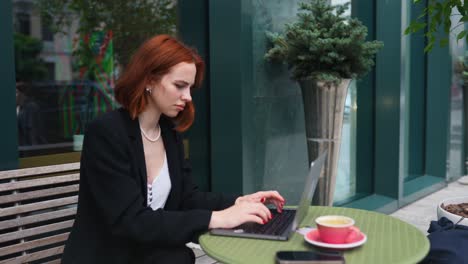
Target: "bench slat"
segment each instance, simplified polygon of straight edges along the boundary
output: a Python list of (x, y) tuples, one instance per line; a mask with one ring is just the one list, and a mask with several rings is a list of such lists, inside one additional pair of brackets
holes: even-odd
[(55, 187), (42, 190), (33, 191), (21, 193), (17, 193), (9, 195), (1, 196), (0, 203), (1, 204), (23, 201), (38, 198), (44, 197), (61, 194), (76, 192), (79, 190), (79, 184), (74, 184), (74, 185), (59, 187)]
[(44, 178), (27, 180), (21, 181), (10, 182), (8, 183), (0, 184), (0, 192), (7, 191), (17, 190), (27, 188), (41, 186), (54, 184), (61, 183), (77, 181), (79, 180), (79, 173), (75, 173), (77, 174), (73, 174), (61, 176), (53, 176)]
[[(0, 171), (0, 194), (0, 219), (5, 217), (16, 218), (0, 221), (0, 244), (7, 243), (16, 243), (0, 248), (0, 258), (10, 257), (6, 260), (0, 260), (0, 264), (7, 263), (26, 263), (39, 260), (45, 263), (45, 258), (51, 257), (46, 263), (53, 264), (60, 264), (62, 260), (54, 258), (60, 257), (64, 249), (63, 243), (68, 239), (69, 231), (73, 224), (77, 209), (76, 205), (78, 201), (79, 181), (80, 162), (64, 164), (4, 171)], [(38, 226), (23, 229), (32, 223)], [(36, 235), (43, 237), (32, 240)], [(57, 196), (68, 196), (63, 198), (57, 198)], [(4, 232), (10, 228), (9, 234)], [(39, 198), (43, 201), (33, 201)], [(51, 246), (54, 248), (43, 249)], [(64, 216), (69, 218), (64, 220)], [(30, 190), (27, 188), (35, 188)], [(22, 214), (26, 214), (23, 218)]]
[(45, 201), (34, 203), (23, 205), (16, 206), (3, 209), (0, 209), (0, 217), (15, 215), (23, 213), (29, 212), (61, 206), (77, 203), (78, 199), (77, 195), (69, 197), (54, 199), (53, 200)]
[(43, 263), (44, 264), (60, 264), (61, 263), (61, 259), (57, 259), (55, 260)]
[(29, 262), (41, 259), (52, 256), (55, 256), (63, 253), (64, 247), (65, 246), (58, 246), (60, 247), (56, 247), (41, 251), (18, 257), (1, 261), (0, 260), (0, 264), (7, 264), (5, 263), (12, 264), (20, 264)]
[(73, 225), (74, 220), (68, 220), (63, 222), (55, 223), (51, 224), (37, 227), (25, 229), (13, 232), (0, 235), (0, 243), (1, 243), (18, 239), (21, 239), (36, 235), (64, 229), (69, 228)]
[(64, 209), (51, 212), (44, 213), (36, 215), (22, 217), (4, 221), (0, 221), (0, 231), (6, 229), (16, 227), (20, 227), (26, 225), (40, 222), (54, 219), (59, 218), (75, 215), (77, 209), (75, 208), (66, 208), (68, 209)]
[(30, 176), (39, 176), (45, 174), (60, 173), (70, 171), (79, 170), (80, 166), (80, 162), (75, 162), (77, 163), (72, 163), (46, 166), (30, 168), (12, 170), (2, 171), (0, 173), (0, 180), (8, 179), (25, 177)]
[(68, 231), (67, 233), (51, 236), (44, 238), (39, 239), (26, 242), (17, 244), (10, 246), (3, 247), (1, 251), (0, 252), (0, 256), (5, 256), (11, 254), (16, 253), (35, 248), (48, 245), (66, 241), (69, 235)]

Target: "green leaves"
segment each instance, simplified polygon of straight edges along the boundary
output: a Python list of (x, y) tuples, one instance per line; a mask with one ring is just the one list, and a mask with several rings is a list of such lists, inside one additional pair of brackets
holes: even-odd
[(405, 34), (414, 33), (426, 27), (428, 25), (424, 22), (412, 21), (409, 27), (407, 27), (404, 33)]
[(457, 36), (457, 41), (459, 41), (461, 39), (465, 38), (467, 33), (466, 31), (464, 31), (460, 32)]
[(156, 34), (174, 34), (176, 22), (176, 7), (173, 0), (134, 0), (130, 1), (126, 0), (39, 0), (37, 4), (42, 16), (47, 24), (51, 26), (54, 31), (60, 33), (68, 33), (70, 26), (73, 21), (79, 21), (78, 33), (87, 34), (97, 31), (112, 31), (113, 35), (114, 49), (116, 61), (124, 66), (129, 60), (132, 54), (143, 41)]
[(22, 81), (43, 80), (47, 75), (47, 68), (45, 62), (40, 58), (40, 54), (42, 50), (42, 42), (38, 39), (25, 35), (18, 33), (14, 33), (15, 67), (16, 77)]
[(284, 33), (276, 33), (266, 32), (272, 46), (265, 55), (266, 60), (284, 62), (292, 69), (293, 79), (298, 80), (312, 78), (332, 82), (338, 82), (343, 78), (356, 78), (365, 75), (374, 64), (373, 59), (376, 53), (384, 44), (379, 41), (366, 41), (367, 29), (359, 20), (352, 18), (347, 18), (342, 15), (349, 8), (349, 4), (333, 6), (329, 5), (327, 0), (310, 0), (300, 4), (296, 23), (286, 24)]
[[(437, 38), (436, 35), (441, 27), (446, 34), (446, 35), (450, 34), (454, 29), (460, 26), (463, 26), (464, 22), (468, 21), (468, 7), (467, 5), (468, 1), (464, 0), (463, 1), (459, 0), (429, 0), (427, 6), (416, 20), (412, 21), (403, 34), (411, 34), (422, 30), (426, 30), (425, 37), (426, 35), (428, 41), (425, 48), (425, 52), (429, 51), (433, 48)], [(465, 30), (463, 30), (457, 34), (457, 41), (464, 38), (468, 43), (468, 37)], [(439, 45), (445, 47), (448, 43), (448, 37), (444, 36), (440, 36)], [(460, 18), (457, 25), (452, 26), (452, 16), (460, 16)], [(421, 0), (414, 0), (413, 4), (420, 4)], [(458, 14), (452, 14), (453, 9), (457, 9)], [(428, 23), (425, 22), (427, 19)]]

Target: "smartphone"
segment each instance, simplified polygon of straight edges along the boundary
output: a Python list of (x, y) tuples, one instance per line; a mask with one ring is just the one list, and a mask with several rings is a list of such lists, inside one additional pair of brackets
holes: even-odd
[(279, 264), (344, 264), (345, 260), (342, 253), (337, 251), (324, 252), (304, 251), (280, 251), (276, 253), (276, 263)]

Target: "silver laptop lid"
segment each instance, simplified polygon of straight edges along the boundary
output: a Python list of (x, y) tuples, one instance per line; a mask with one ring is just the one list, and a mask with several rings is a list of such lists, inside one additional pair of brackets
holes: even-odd
[(300, 201), (299, 206), (296, 211), (296, 214), (292, 226), (292, 230), (296, 230), (300, 223), (302, 222), (306, 215), (309, 207), (311, 204), (312, 200), (319, 178), (320, 178), (321, 170), (328, 152), (326, 149), (316, 160), (312, 162), (309, 171), (302, 196)]

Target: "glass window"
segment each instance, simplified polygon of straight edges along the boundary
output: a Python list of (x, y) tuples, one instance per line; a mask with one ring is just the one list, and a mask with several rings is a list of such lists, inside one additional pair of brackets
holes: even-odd
[[(255, 68), (253, 72), (252, 111), (252, 134), (255, 139), (251, 144), (246, 145), (254, 158), (246, 160), (247, 173), (244, 187), (246, 192), (264, 189), (279, 189), (290, 204), (298, 204), (304, 183), (304, 178), (308, 171), (307, 146), (305, 140), (304, 111), (300, 89), (297, 84), (291, 81), (286, 69), (266, 62), (264, 58), (265, 47), (268, 46), (264, 31), (281, 32), (285, 23), (293, 23), (300, 1), (290, 1), (286, 4), (282, 1), (274, 1), (258, 0), (253, 2), (252, 41), (253, 57)], [(356, 107), (356, 89), (354, 81), (348, 91), (346, 102), (343, 125), (340, 155), (338, 164), (336, 188), (334, 200), (340, 201), (354, 195), (356, 191), (355, 163)], [(351, 1), (347, 0), (331, 1), (331, 4), (343, 4)], [(350, 15), (350, 7), (345, 15)]]
[[(42, 40), (45, 41), (53, 41), (53, 34), (54, 36), (52, 29), (51, 31), (50, 25), (47, 25), (47, 23), (41, 23), (41, 30)], [(43, 18), (42, 20), (44, 20)]]
[(31, 28), (30, 15), (27, 13), (20, 12), (16, 14), (16, 25), (15, 29), (20, 33), (27, 35), (29, 35), (31, 32)]
[(146, 39), (156, 34), (176, 34), (176, 1), (170, 0), (148, 1), (136, 1), (118, 0), (114, 1), (80, 0), (57, 1), (53, 0), (38, 0), (36, 1), (13, 1), (13, 12), (15, 19), (14, 41), (15, 45), (16, 101), (18, 136), (18, 145), (20, 158), (24, 158), (80, 151), (84, 132), (87, 124), (96, 117), (119, 106), (114, 99), (114, 86), (120, 70), (129, 60), (133, 51)]
[[(465, 140), (464, 139), (463, 119), (465, 115), (464, 110), (464, 97), (465, 95), (463, 89), (465, 89), (461, 76), (461, 72), (453, 72), (450, 102), (450, 128), (449, 133), (447, 167), (448, 165), (448, 180), (455, 179), (465, 174), (465, 157), (466, 149), (464, 149)], [(459, 60), (465, 60), (463, 55), (459, 55), (454, 61), (462, 62)], [(455, 69), (458, 69), (455, 64)]]
[[(345, 103), (341, 141), (340, 154), (338, 164), (336, 184), (334, 199), (335, 202), (340, 202), (355, 195), (356, 191), (355, 161), (356, 153), (356, 111), (357, 107), (356, 102), (356, 83), (353, 81), (350, 85)], [(350, 3), (350, 0), (332, 0), (331, 3), (333, 5)], [(344, 15), (349, 16), (351, 15), (351, 4)]]
[[(457, 41), (456, 36), (460, 33), (462, 29), (466, 29), (466, 25), (463, 27), (455, 26), (450, 36), (450, 40), (453, 65), (452, 70), (452, 85), (450, 88), (450, 125), (448, 147), (448, 155), (447, 159), (448, 173), (447, 177), (450, 181), (466, 174), (466, 153), (468, 153), (466, 148), (467, 142), (467, 118), (466, 111), (468, 111), (467, 103), (468, 75), (468, 53), (466, 50), (466, 44), (464, 40)], [(458, 10), (452, 10), (452, 25), (457, 25), (458, 21)]]
[[(431, 95), (427, 92), (428, 87), (426, 77), (427, 57), (424, 49), (426, 42), (424, 32), (418, 32), (409, 36), (411, 42), (403, 49), (409, 51), (406, 55), (409, 60), (408, 78), (409, 80), (409, 93), (408, 116), (409, 120), (408, 125), (409, 129), (408, 142), (409, 161), (407, 171), (404, 176), (405, 182), (410, 181), (418, 177), (426, 174), (426, 159), (425, 155), (426, 149), (426, 126), (428, 125), (426, 121), (427, 117), (426, 109), (427, 105), (427, 97)], [(410, 18), (415, 19), (421, 14), (423, 6), (411, 5)]]
[(356, 160), (355, 161), (356, 153), (356, 140), (357, 124), (356, 120), (357, 116), (357, 105), (356, 100), (357, 98), (356, 83), (354, 80), (350, 85), (345, 103), (341, 140), (340, 155), (338, 165), (336, 187), (334, 197), (334, 202), (339, 202), (356, 195), (356, 170), (355, 166)]

